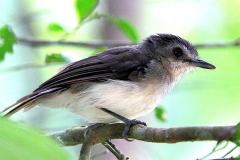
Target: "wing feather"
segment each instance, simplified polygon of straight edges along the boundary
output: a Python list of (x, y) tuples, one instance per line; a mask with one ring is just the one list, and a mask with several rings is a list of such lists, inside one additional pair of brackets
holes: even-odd
[(78, 61), (72, 63), (64, 68), (57, 74), (39, 86), (34, 92), (45, 90), (54, 87), (64, 87), (67, 85), (71, 85), (77, 83), (85, 82), (90, 81), (104, 81), (110, 79), (132, 80), (128, 76), (133, 72), (140, 72), (139, 68), (142, 68), (141, 72), (142, 72), (147, 63), (148, 59), (147, 57), (139, 59), (138, 60), (137, 56), (141, 52), (131, 51), (132, 47), (121, 47), (108, 50), (94, 56)]

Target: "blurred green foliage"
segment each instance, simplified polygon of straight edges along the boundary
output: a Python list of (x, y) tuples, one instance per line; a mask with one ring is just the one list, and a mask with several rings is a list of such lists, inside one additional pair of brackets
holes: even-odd
[(164, 108), (160, 106), (159, 106), (154, 109), (154, 110), (156, 118), (161, 121), (164, 122), (166, 121), (166, 112)]
[(69, 160), (72, 158), (54, 142), (49, 138), (43, 135), (43, 134), (28, 128), (19, 124), (14, 123), (8, 120), (1, 117), (0, 118), (0, 125), (1, 129), (0, 138), (0, 148), (1, 152), (0, 157), (1, 160), (20, 160), (18, 159), (27, 160), (31, 160), (35, 159), (36, 160)]
[(59, 33), (59, 32), (62, 33), (66, 33), (65, 29), (60, 25), (61, 24), (56, 23), (53, 22), (49, 24), (48, 27), (49, 31)]
[(66, 56), (60, 53), (54, 53), (46, 55), (45, 60), (46, 63), (57, 62), (70, 62), (69, 58)]
[(236, 127), (236, 130), (233, 136), (234, 140), (235, 139), (237, 140), (233, 142), (236, 143), (237, 146), (240, 146), (240, 122), (239, 122)]
[(97, 0), (75, 0), (75, 4), (74, 5), (76, 13), (78, 18), (78, 22), (80, 23), (91, 14), (96, 7), (99, 1)]
[(0, 28), (0, 39), (2, 42), (0, 44), (0, 62), (3, 61), (6, 53), (12, 53), (13, 51), (13, 46), (16, 42), (16, 39), (15, 34), (14, 34), (9, 26), (4, 26)]
[(140, 37), (137, 30), (133, 24), (129, 21), (125, 19), (117, 18), (110, 16), (106, 16), (106, 20), (119, 28), (126, 36), (129, 40), (131, 40), (132, 43), (136, 43), (139, 42), (139, 37)]

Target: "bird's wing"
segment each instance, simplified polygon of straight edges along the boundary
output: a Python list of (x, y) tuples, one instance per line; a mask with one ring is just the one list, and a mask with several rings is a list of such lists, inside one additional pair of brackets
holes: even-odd
[(129, 80), (136, 81), (142, 77), (144, 73), (144, 67), (146, 66), (148, 59), (138, 52), (130, 47), (118, 47), (101, 53), (91, 57), (78, 61), (72, 63), (61, 69), (59, 73), (54, 76), (39, 86), (34, 92), (40, 91), (55, 87), (66, 87), (73, 84), (92, 81), (104, 81), (108, 79), (112, 79)]
[(78, 61), (72, 63), (60, 69), (60, 72), (42, 84), (35, 90), (30, 94), (22, 98), (10, 107), (6, 108), (3, 112), (7, 112), (7, 116), (11, 115), (25, 107), (31, 106), (37, 99), (43, 95), (59, 91), (60, 92), (65, 90), (72, 85), (77, 83), (81, 83), (93, 81), (105, 81), (109, 79), (113, 79), (135, 81), (139, 81), (144, 77), (145, 71), (146, 66), (149, 61), (149, 57), (137, 50), (132, 47), (118, 47), (103, 52), (94, 56)]

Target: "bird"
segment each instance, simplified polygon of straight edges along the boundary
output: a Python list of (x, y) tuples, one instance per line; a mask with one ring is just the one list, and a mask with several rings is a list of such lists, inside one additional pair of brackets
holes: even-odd
[(155, 34), (148, 37), (138, 44), (134, 45), (122, 46), (109, 49), (95, 55), (66, 65), (59, 69), (58, 73), (43, 83), (31, 93), (23, 97), (7, 108), (2, 111), (7, 118), (22, 109), (26, 111), (36, 106), (41, 106), (53, 108), (66, 108), (71, 112), (91, 123), (115, 123), (122, 121), (126, 124), (122, 136), (126, 138), (130, 127), (135, 124), (141, 124), (146, 125), (146, 123), (135, 119), (147, 114), (153, 110), (161, 101), (166, 95), (183, 76), (192, 71), (197, 67), (205, 69), (216, 69), (214, 65), (200, 59), (197, 51), (190, 42), (178, 36), (170, 34)]

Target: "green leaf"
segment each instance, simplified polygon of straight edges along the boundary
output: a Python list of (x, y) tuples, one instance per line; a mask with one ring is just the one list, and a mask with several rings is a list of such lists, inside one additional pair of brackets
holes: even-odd
[(53, 54), (49, 54), (45, 57), (45, 61), (46, 63), (59, 62), (70, 62), (69, 58), (64, 55), (63, 55), (59, 53), (51, 53)]
[(0, 28), (0, 42), (1, 40), (0, 45), (0, 61), (3, 61), (6, 53), (12, 53), (13, 51), (13, 46), (16, 42), (16, 38), (15, 34), (14, 34), (9, 26), (4, 26)]
[(27, 160), (33, 160), (31, 159), (42, 160), (69, 160), (72, 158), (63, 151), (58, 145), (49, 138), (38, 132), (15, 123), (1, 117), (0, 118), (0, 125), (1, 129), (0, 138), (0, 148), (1, 152), (0, 157), (1, 160), (20, 160), (18, 159)]
[(139, 33), (138, 33), (136, 28), (135, 27), (130, 21), (123, 19), (119, 19), (108, 16), (107, 18), (106, 16), (106, 20), (107, 20), (111, 23), (118, 27), (129, 39), (130, 40), (134, 43), (137, 43), (139, 40)]
[(167, 121), (166, 120), (166, 113), (164, 112), (166, 112), (164, 108), (162, 107), (156, 107), (154, 111), (155, 111), (155, 114), (158, 119), (163, 122)]
[(85, 18), (91, 14), (96, 7), (99, 1), (100, 0), (75, 0), (75, 8), (79, 23), (81, 23)]
[(238, 146), (240, 146), (240, 121), (236, 126), (236, 128), (235, 132), (232, 137), (234, 140), (233, 142)]
[(59, 32), (57, 33), (62, 32), (66, 32), (62, 26), (60, 24), (56, 23), (50, 23), (48, 26), (49, 31), (54, 32)]

